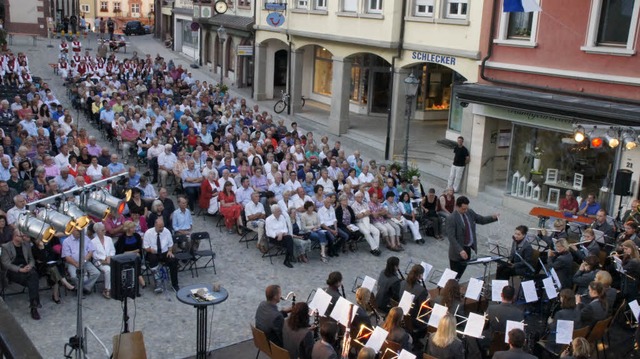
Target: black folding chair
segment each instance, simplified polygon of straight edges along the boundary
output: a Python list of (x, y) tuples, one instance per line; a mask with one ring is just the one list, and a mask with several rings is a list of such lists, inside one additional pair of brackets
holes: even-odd
[[(215, 259), (216, 255), (212, 248), (212, 244), (210, 236), (208, 232), (196, 232), (191, 234), (192, 248), (194, 248), (193, 254), (194, 256), (194, 267), (197, 277), (198, 275), (198, 269), (202, 269), (207, 268), (211, 263), (211, 266), (214, 270), (214, 274), (217, 274), (215, 264)], [(197, 261), (202, 258), (208, 258), (207, 262), (202, 266), (197, 266)], [(206, 243), (208, 243), (208, 248), (206, 248)]]

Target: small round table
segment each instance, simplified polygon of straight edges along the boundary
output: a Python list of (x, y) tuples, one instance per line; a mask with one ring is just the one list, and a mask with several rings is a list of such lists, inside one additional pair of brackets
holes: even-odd
[[(197, 310), (197, 345), (196, 359), (205, 359), (207, 354), (207, 310), (209, 306), (213, 306), (225, 301), (228, 297), (228, 293), (227, 290), (221, 287), (218, 292), (213, 292), (211, 284), (195, 284), (180, 288), (176, 295), (180, 302), (194, 306)], [(191, 290), (201, 288), (206, 288), (215, 298), (211, 301), (197, 301), (192, 295)]]

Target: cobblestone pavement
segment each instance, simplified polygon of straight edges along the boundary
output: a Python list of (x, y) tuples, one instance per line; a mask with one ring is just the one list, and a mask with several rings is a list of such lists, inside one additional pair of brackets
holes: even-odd
[[(210, 346), (211, 350), (251, 338), (249, 325), (253, 320), (256, 306), (264, 297), (264, 289), (268, 284), (277, 283), (281, 285), (284, 293), (295, 291), (298, 301), (305, 300), (312, 289), (323, 286), (329, 271), (341, 270), (348, 299), (355, 300), (351, 288), (356, 276), (370, 275), (376, 278), (390, 255), (398, 255), (403, 269), (410, 261), (428, 261), (438, 270), (448, 267), (447, 241), (437, 241), (429, 237), (425, 245), (408, 244), (406, 252), (392, 253), (385, 249), (380, 257), (373, 257), (363, 244), (357, 253), (342, 254), (339, 258), (333, 258), (326, 264), (321, 263), (317, 252), (313, 253), (308, 264), (296, 264), (293, 270), (281, 265), (282, 257), (275, 259), (273, 264), (262, 258), (252, 242), (247, 250), (244, 244), (238, 243), (238, 236), (223, 233), (216, 229), (214, 219), (207, 217), (194, 217), (194, 231), (208, 231), (213, 240), (216, 257), (217, 276), (211, 269), (199, 271), (199, 277), (193, 279), (188, 272), (179, 273), (180, 285), (200, 283), (219, 283), (229, 290), (229, 299), (215, 308), (211, 325)], [(173, 292), (157, 295), (147, 288), (138, 300), (129, 302), (130, 328), (143, 331), (148, 358), (183, 358), (195, 353), (196, 309), (178, 302)], [(26, 294), (7, 297), (7, 303), (45, 358), (63, 358), (63, 346), (76, 331), (76, 300), (72, 293), (62, 296), (62, 304), (57, 305), (50, 300), (51, 291), (41, 291), (42, 321), (33, 321), (29, 316)], [(112, 337), (120, 332), (122, 323), (121, 303), (114, 300), (106, 300), (99, 294), (92, 294), (83, 301), (84, 325), (90, 327), (111, 351)], [(62, 80), (53, 74), (48, 64), (56, 61), (58, 42), (54, 41), (54, 49), (47, 48), (48, 40), (41, 40), (36, 47), (30, 46), (30, 39), (16, 37), (12, 51), (25, 51), (29, 56), (31, 71), (50, 84), (59, 100), (69, 106)], [(479, 227), (478, 232), (481, 253), (487, 253), (486, 239), (489, 234), (499, 236), (505, 244), (509, 243), (512, 228), (521, 223), (534, 225), (534, 218), (502, 209), (472, 198), (471, 205), (479, 214), (501, 213), (501, 222)], [(159, 54), (187, 66), (189, 60), (167, 50), (148, 35), (134, 38), (128, 52), (138, 48), (140, 54)], [(88, 338), (88, 348), (92, 358), (107, 357), (94, 338)], [(462, 280), (481, 275), (481, 267), (469, 267)], [(201, 70), (193, 70), (195, 78), (216, 82), (209, 73)], [(80, 117), (80, 125), (88, 128), (91, 134), (98, 135), (97, 130)], [(96, 47), (93, 40), (90, 47)]]

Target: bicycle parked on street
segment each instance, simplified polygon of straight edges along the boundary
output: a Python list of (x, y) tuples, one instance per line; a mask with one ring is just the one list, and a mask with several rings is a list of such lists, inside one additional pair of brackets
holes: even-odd
[[(274, 111), (279, 114), (283, 112), (290, 104), (290, 94), (286, 93), (282, 90), (281, 89), (282, 98), (275, 103), (274, 107)], [(301, 107), (304, 107), (305, 103), (305, 99), (304, 96), (301, 96)]]

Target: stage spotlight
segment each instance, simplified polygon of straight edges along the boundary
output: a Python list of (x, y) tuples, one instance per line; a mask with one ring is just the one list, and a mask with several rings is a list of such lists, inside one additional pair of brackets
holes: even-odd
[(55, 230), (48, 224), (37, 218), (30, 213), (20, 213), (17, 222), (17, 227), (22, 233), (27, 235), (33, 238), (40, 239), (45, 243), (49, 242), (53, 238), (55, 234)]
[(603, 142), (602, 138), (598, 137), (596, 137), (591, 139), (591, 147), (594, 148), (601, 148), (603, 144)]
[(106, 204), (91, 198), (88, 198), (86, 202), (86, 206), (84, 206), (84, 211), (90, 215), (102, 219), (100, 220), (105, 220), (111, 211), (111, 207)]
[(73, 218), (61, 213), (48, 208), (46, 208), (38, 212), (37, 217), (41, 220), (51, 225), (56, 231), (63, 232), (68, 235), (76, 228), (76, 224)]
[(117, 214), (122, 214), (126, 206), (126, 202), (125, 201), (114, 196), (108, 193), (106, 189), (101, 189), (101, 190), (94, 192), (90, 196), (90, 198), (105, 204), (117, 212)]
[(574, 140), (579, 143), (583, 142), (584, 141), (586, 137), (584, 128), (583, 127), (579, 125), (575, 130), (574, 133)]
[(635, 140), (634, 136), (628, 134), (624, 136), (623, 140), (623, 144), (627, 150), (632, 150), (636, 148), (637, 147), (637, 143)]
[(62, 203), (61, 208), (61, 212), (66, 215), (72, 218), (75, 223), (75, 227), (79, 230), (83, 229), (89, 225), (90, 221), (89, 217), (75, 204), (67, 201)]
[(608, 131), (605, 136), (605, 139), (607, 143), (610, 148), (615, 148), (619, 145), (620, 141), (619, 140), (615, 135), (611, 135), (609, 131)]

